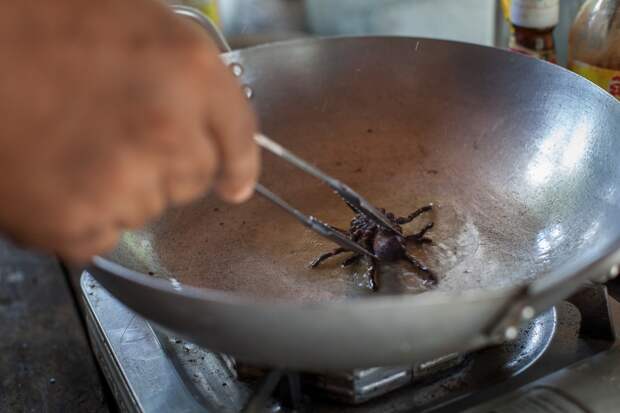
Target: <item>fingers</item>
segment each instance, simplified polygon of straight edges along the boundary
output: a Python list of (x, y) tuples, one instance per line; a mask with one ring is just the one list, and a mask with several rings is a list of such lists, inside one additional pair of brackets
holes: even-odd
[(214, 134), (214, 139), (218, 147), (222, 165), (215, 186), (215, 190), (224, 200), (235, 203), (246, 201), (252, 194), (259, 174), (259, 150), (253, 139), (255, 129), (252, 115), (240, 119), (240, 123), (218, 122)]
[(204, 93), (207, 97), (206, 122), (207, 131), (212, 138), (217, 150), (220, 160), (218, 173), (215, 184), (215, 190), (224, 200), (235, 203), (243, 202), (251, 196), (259, 174), (259, 149), (254, 141), (253, 137), (257, 130), (255, 115), (247, 100), (241, 91), (240, 85), (225, 66), (219, 61), (205, 63), (205, 70), (211, 70), (211, 76), (215, 74), (218, 78), (218, 88), (213, 88)]
[(97, 178), (102, 184), (90, 185), (90, 189), (64, 193), (58, 200), (40, 208), (45, 217), (22, 217), (22, 227), (28, 225), (28, 230), (15, 231), (16, 235), (22, 233), (27, 236), (17, 240), (29, 246), (55, 254), (72, 263), (85, 263), (94, 255), (106, 252), (114, 248), (123, 230), (138, 228), (161, 213), (167, 206), (183, 204), (204, 194), (213, 181), (217, 168), (217, 149), (212, 139), (206, 136), (198, 125), (193, 132), (185, 129), (181, 132), (167, 131), (178, 137), (179, 146), (175, 150), (147, 151), (129, 146), (122, 149), (125, 156), (120, 157), (108, 168), (99, 170)]
[(167, 195), (168, 201), (173, 205), (179, 205), (190, 201), (203, 194), (210, 186), (216, 173), (219, 162), (217, 156), (218, 149), (212, 139), (202, 133), (196, 133), (192, 139), (185, 143), (187, 145), (184, 151), (174, 159), (170, 161), (164, 180), (164, 189)]
[(113, 225), (95, 226), (90, 222), (86, 222), (78, 217), (66, 216), (55, 224), (46, 226), (44, 222), (40, 222), (36, 229), (31, 230), (26, 233), (9, 233), (17, 244), (25, 246), (46, 252), (55, 254), (73, 264), (84, 264), (94, 255), (106, 252), (114, 248), (121, 233), (121, 228)]
[(120, 227), (108, 226), (102, 228), (96, 232), (92, 232), (85, 237), (81, 237), (62, 244), (54, 251), (60, 258), (73, 264), (86, 264), (94, 255), (101, 254), (111, 251), (117, 244), (120, 237), (121, 231)]

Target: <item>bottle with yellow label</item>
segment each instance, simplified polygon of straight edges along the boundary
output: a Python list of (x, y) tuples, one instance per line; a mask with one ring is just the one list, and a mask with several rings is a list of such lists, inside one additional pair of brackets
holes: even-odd
[(569, 39), (569, 68), (575, 72), (587, 78), (620, 99), (620, 0), (588, 0), (583, 5), (572, 26)]

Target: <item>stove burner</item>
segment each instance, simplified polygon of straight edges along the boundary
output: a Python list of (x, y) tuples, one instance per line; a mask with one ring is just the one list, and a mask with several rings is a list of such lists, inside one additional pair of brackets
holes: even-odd
[[(81, 282), (87, 324), (97, 358), (123, 411), (146, 413), (162, 411), (232, 412), (282, 411), (292, 410), (320, 412), (384, 412), (434, 410), (458, 411), (516, 389), (609, 348), (615, 337), (611, 317), (605, 323), (605, 315), (611, 315), (605, 291), (587, 290), (572, 299), (577, 307), (565, 302), (535, 319), (522, 329), (518, 340), (465, 355), (452, 354), (417, 365), (363, 369), (315, 374), (305, 374), (249, 368), (225, 355), (214, 353), (165, 333), (134, 314), (101, 288), (88, 273), (84, 273)], [(597, 326), (595, 334), (589, 335), (591, 322)]]
[[(442, 378), (460, 376), (459, 382), (464, 384), (476, 381), (476, 377), (492, 371), (509, 377), (517, 374), (533, 364), (544, 352), (553, 338), (557, 323), (557, 312), (553, 309), (535, 319), (521, 330), (517, 340), (470, 355), (451, 354), (416, 365), (400, 367), (380, 367), (347, 371), (327, 372), (320, 374), (301, 374), (302, 382), (314, 388), (313, 396), (325, 396), (331, 399), (350, 404), (360, 404), (387, 394), (397, 389), (407, 386), (418, 389)], [(255, 380), (268, 372), (239, 362), (235, 368), (241, 380)], [(449, 388), (453, 393), (458, 386), (453, 385)], [(254, 404), (260, 403), (255, 396)], [(268, 390), (258, 391), (264, 395)]]

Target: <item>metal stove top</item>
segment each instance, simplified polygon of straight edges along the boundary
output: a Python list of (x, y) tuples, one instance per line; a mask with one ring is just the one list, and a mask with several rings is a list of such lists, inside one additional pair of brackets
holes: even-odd
[(259, 411), (342, 412), (454, 412), (463, 411), (484, 413), (533, 412), (537, 413), (576, 412), (582, 413), (615, 411), (620, 404), (620, 351), (615, 348), (616, 339), (614, 315), (620, 315), (620, 304), (608, 295), (605, 286), (591, 286), (537, 318), (521, 329), (515, 341), (467, 355), (452, 354), (417, 365), (307, 374), (267, 370), (245, 365), (226, 355), (214, 353), (173, 336), (145, 321), (115, 299), (86, 272), (80, 278), (88, 329), (98, 361), (122, 410), (130, 412), (255, 412)]

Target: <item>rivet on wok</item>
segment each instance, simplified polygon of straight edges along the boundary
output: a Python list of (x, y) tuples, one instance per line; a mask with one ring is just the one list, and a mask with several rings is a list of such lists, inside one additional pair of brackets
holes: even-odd
[(233, 63), (229, 65), (229, 66), (232, 72), (235, 77), (240, 77), (243, 73), (243, 68), (240, 64), (236, 63)]
[(610, 277), (613, 278), (617, 277), (620, 273), (620, 266), (618, 265), (613, 265), (610, 270), (609, 273)]
[(253, 90), (247, 85), (243, 85), (242, 88), (243, 91), (246, 97), (246, 98), (251, 99), (253, 96)]
[(529, 320), (533, 318), (535, 314), (535, 310), (530, 306), (527, 306), (523, 308), (521, 312), (521, 315), (524, 320)]
[(180, 291), (183, 289), (181, 284), (178, 280), (174, 278), (170, 278), (170, 281), (172, 288), (178, 291)]
[(505, 336), (506, 340), (514, 340), (517, 336), (518, 335), (518, 331), (517, 327), (513, 326), (508, 326), (510, 327), (507, 327), (504, 333), (504, 338)]

